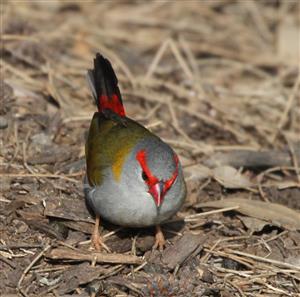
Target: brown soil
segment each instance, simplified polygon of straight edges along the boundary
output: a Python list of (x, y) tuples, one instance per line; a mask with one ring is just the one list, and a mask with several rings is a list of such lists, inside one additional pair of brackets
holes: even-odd
[[(266, 219), (260, 211), (250, 211), (252, 200), (268, 202), (266, 209), (272, 209), (276, 203), (291, 208), (293, 218), (299, 216), (300, 206), (299, 137), (300, 133), (299, 18), (299, 1), (287, 1), (133, 1), (27, 1), (1, 1), (1, 21), (0, 162), (0, 296), (7, 296), (201, 296), (300, 296), (300, 236), (297, 219), (286, 222), (281, 210)], [(175, 148), (182, 162), (188, 187), (187, 201), (176, 217), (162, 227), (168, 241), (164, 252), (150, 250), (154, 241), (153, 229), (133, 230), (104, 223), (102, 233), (111, 252), (104, 251), (98, 255), (89, 249), (93, 218), (85, 206), (82, 184), (85, 172), (84, 145), (87, 132), (95, 107), (85, 81), (86, 70), (91, 67), (95, 52), (100, 52), (110, 59), (118, 75), (128, 116), (147, 126)], [(233, 198), (243, 198), (248, 200), (243, 210), (235, 207), (219, 211), (219, 207), (208, 208), (196, 206), (200, 203)], [(230, 183), (236, 176), (226, 175), (220, 179), (215, 170), (221, 166), (215, 162), (220, 157), (223, 164), (240, 169), (235, 186)], [(249, 151), (255, 152), (251, 160)]]

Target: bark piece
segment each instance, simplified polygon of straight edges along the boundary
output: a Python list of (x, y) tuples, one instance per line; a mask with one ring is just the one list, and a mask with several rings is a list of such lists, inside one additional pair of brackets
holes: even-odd
[(56, 146), (53, 145), (49, 146), (44, 146), (42, 151), (38, 152), (34, 151), (32, 155), (28, 156), (28, 163), (32, 165), (49, 164), (53, 164), (63, 162), (69, 160), (74, 152), (74, 150), (70, 150), (70, 146)]
[(187, 233), (176, 242), (175, 241), (174, 245), (169, 247), (163, 252), (162, 257), (162, 262), (171, 270), (172, 270), (178, 265), (182, 264), (199, 246), (203, 244), (205, 240), (204, 237)]
[(74, 230), (79, 231), (86, 234), (92, 234), (92, 230), (93, 230), (94, 223), (82, 222), (67, 220), (63, 222), (64, 225), (70, 229)]
[[(205, 165), (211, 168), (227, 165), (237, 168), (243, 167), (253, 169), (261, 169), (274, 167), (281, 166), (293, 166), (293, 163), (290, 151), (288, 150), (279, 150), (259, 151), (244, 150), (240, 151), (233, 151), (226, 153), (219, 152), (214, 154), (204, 161), (204, 165)], [(300, 143), (294, 144), (294, 149), (295, 155), (298, 161), (298, 166), (300, 166)]]
[(55, 238), (59, 240), (64, 240), (67, 236), (68, 230), (66, 229), (62, 230), (51, 224), (51, 226), (48, 221), (49, 220), (43, 219), (45, 220), (25, 220), (25, 221), (30, 227), (43, 233), (52, 238)]
[(70, 268), (63, 273), (61, 277), (62, 281), (60, 285), (57, 290), (59, 294), (63, 294), (68, 293), (74, 290), (80, 286), (78, 285), (83, 285), (92, 281), (101, 275), (105, 274), (107, 270), (107, 269), (97, 266), (92, 266), (88, 263), (82, 263)]
[(76, 199), (64, 197), (63, 199), (58, 198), (53, 200), (47, 201), (44, 213), (46, 216), (53, 217), (61, 218), (63, 219), (75, 221), (79, 221), (91, 223), (94, 223), (94, 221), (91, 217), (91, 216), (86, 207), (84, 199)]

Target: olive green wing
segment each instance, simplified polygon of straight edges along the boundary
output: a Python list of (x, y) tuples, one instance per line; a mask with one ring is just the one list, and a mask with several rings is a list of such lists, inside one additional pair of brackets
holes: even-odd
[(105, 117), (102, 113), (96, 112), (92, 120), (89, 131), (88, 138), (86, 144), (86, 152), (87, 174), (88, 180), (91, 186), (100, 185), (105, 177), (106, 168), (111, 168), (113, 173), (114, 178), (118, 181), (120, 178), (125, 160), (128, 155), (135, 145), (141, 140), (146, 137), (156, 137), (148, 130), (136, 122), (125, 117), (126, 123), (124, 124)]

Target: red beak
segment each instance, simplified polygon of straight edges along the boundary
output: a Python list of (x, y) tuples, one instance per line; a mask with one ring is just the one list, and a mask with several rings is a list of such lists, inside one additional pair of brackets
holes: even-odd
[(150, 187), (149, 192), (153, 197), (157, 207), (160, 207), (163, 201), (164, 195), (163, 190), (164, 186), (163, 182), (157, 182), (157, 183)]

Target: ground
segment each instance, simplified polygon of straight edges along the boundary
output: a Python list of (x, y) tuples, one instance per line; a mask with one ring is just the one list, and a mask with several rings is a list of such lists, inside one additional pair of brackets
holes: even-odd
[[(299, 1), (218, 1), (75, 1), (10, 1), (1, 1), (0, 178), (0, 296), (200, 296), (300, 296), (300, 211), (299, 84)], [(101, 232), (110, 251), (97, 253), (89, 248), (94, 217), (86, 208), (82, 189), (85, 170), (84, 145), (90, 121), (96, 108), (85, 80), (86, 69), (91, 68), (95, 52), (100, 52), (111, 60), (118, 76), (127, 114), (156, 133), (176, 150), (182, 163), (188, 190), (186, 201), (179, 214), (161, 227), (168, 241), (165, 251), (153, 251), (154, 229), (127, 229), (104, 222)]]

